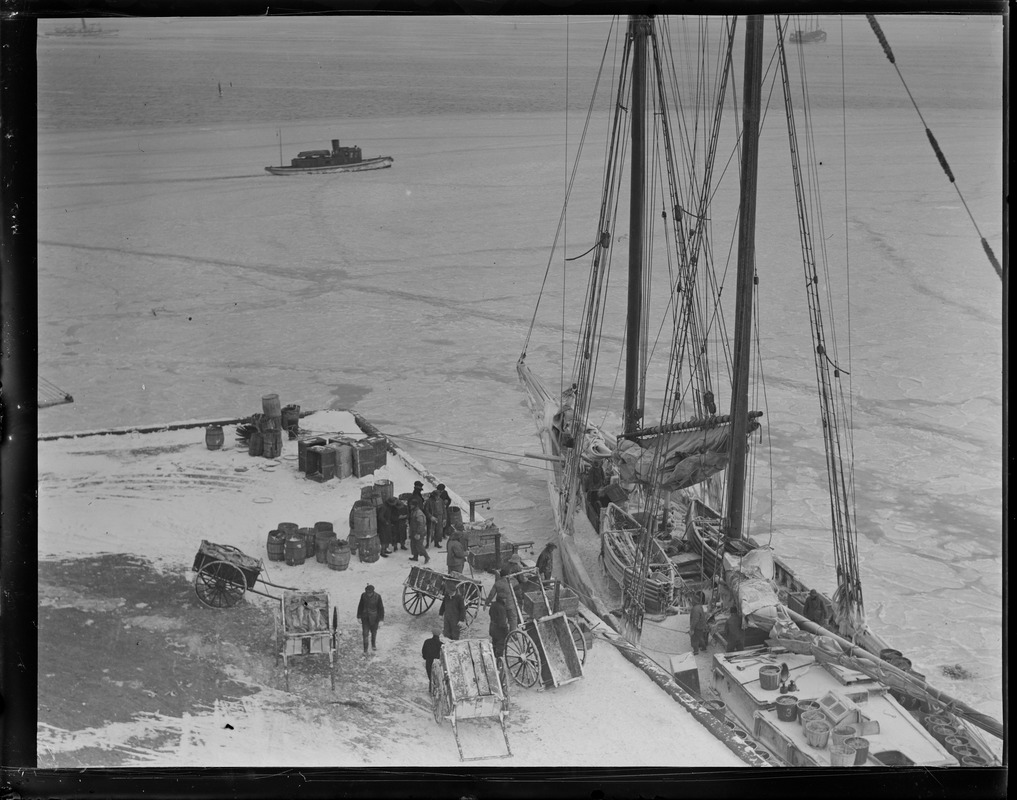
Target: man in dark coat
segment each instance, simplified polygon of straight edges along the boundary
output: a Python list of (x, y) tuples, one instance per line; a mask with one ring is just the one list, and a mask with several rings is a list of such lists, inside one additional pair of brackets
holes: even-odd
[(707, 611), (704, 606), (705, 598), (700, 592), (690, 610), (690, 635), (692, 651), (695, 656), (701, 650), (706, 651), (708, 647), (709, 628)]
[(507, 637), (510, 631), (507, 611), (504, 601), (500, 596), (496, 596), (490, 606), (490, 618), (489, 635), (491, 636), (494, 654), (498, 660), (504, 657)]
[(368, 644), (370, 638), (371, 650), (376, 650), (376, 638), (379, 625), (384, 619), (384, 608), (381, 596), (375, 592), (375, 586), (368, 584), (361, 596), (357, 611), (357, 619), (361, 622), (362, 628), (364, 655), (368, 656)]
[(458, 640), (462, 629), (466, 626), (466, 609), (465, 602), (456, 585), (450, 581), (446, 581), (444, 588), (444, 596), (438, 613), (443, 616), (443, 633), (446, 638), (452, 640)]
[(552, 575), (553, 565), (553, 553), (557, 546), (552, 543), (548, 543), (537, 558), (536, 566), (542, 577), (545, 581), (550, 579)]
[(420, 554), (424, 556), (426, 565), (430, 559), (426, 547), (426, 532), (427, 528), (425, 516), (420, 501), (411, 498), (409, 505), (409, 529), (411, 548), (411, 561), (418, 561)]
[(439, 658), (442, 647), (441, 630), (436, 628), (432, 630), (432, 637), (424, 641), (421, 652), (422, 657), (425, 661), (425, 667), (428, 679), (429, 692), (430, 686), (432, 669), (434, 661)]
[(486, 601), (488, 605), (491, 605), (496, 597), (501, 598), (505, 606), (508, 618), (508, 622), (510, 629), (514, 629), (518, 623), (515, 606), (513, 600), (513, 591), (509, 582), (509, 571), (506, 567), (499, 571), (499, 576), (495, 581)]
[(393, 522), (392, 518), (394, 513), (392, 504), (389, 502), (395, 498), (389, 498), (376, 508), (376, 513), (379, 542), (381, 547), (380, 556), (387, 557), (390, 551), (392, 544)]
[(412, 495), (409, 501), (411, 503), (418, 500), (422, 509), (423, 507), (425, 499), (423, 495), (423, 483), (420, 481), (415, 481), (413, 487)]
[(742, 628), (742, 615), (736, 606), (732, 606), (730, 612), (725, 629), (727, 647), (726, 652), (732, 652), (740, 650), (744, 648), (744, 634)]
[(449, 573), (461, 575), (465, 566), (467, 555), (466, 548), (462, 540), (462, 535), (457, 531), (452, 530), (447, 547), (447, 567)]
[(392, 513), (393, 519), (393, 551), (398, 547), (403, 550), (408, 549), (406, 544), (409, 513), (409, 509), (406, 503), (397, 498), (392, 498), (393, 504), (393, 509)]
[(806, 618), (815, 623), (821, 625), (825, 625), (825, 610), (821, 599), (816, 589), (811, 589), (807, 598), (804, 604), (803, 614)]
[(425, 502), (424, 509), (428, 524), (427, 533), (427, 539), (428, 545), (433, 544), (436, 548), (440, 547), (444, 534), (447, 517), (447, 509), (440, 492), (436, 490), (428, 496)]

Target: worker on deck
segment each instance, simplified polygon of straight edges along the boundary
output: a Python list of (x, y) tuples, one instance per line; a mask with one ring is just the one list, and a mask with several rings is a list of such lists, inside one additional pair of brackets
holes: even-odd
[(426, 547), (426, 537), (427, 525), (421, 502), (415, 498), (411, 498), (409, 504), (410, 509), (409, 518), (409, 529), (411, 544), (411, 561), (418, 561), (420, 554), (424, 556), (426, 565), (430, 559)]
[(536, 566), (542, 577), (546, 581), (551, 579), (553, 568), (553, 556), (556, 545), (553, 543), (548, 543), (541, 552), (536, 561)]
[(708, 616), (705, 606), (705, 595), (699, 591), (690, 610), (690, 637), (693, 655), (697, 655), (700, 650), (708, 650), (709, 629)]
[(427, 520), (427, 543), (439, 548), (444, 537), (447, 514), (447, 510), (441, 490), (437, 489), (427, 497), (424, 506), (424, 510)]
[(373, 585), (368, 584), (361, 596), (357, 611), (357, 618), (362, 624), (363, 647), (364, 655), (368, 656), (368, 645), (369, 641), (372, 650), (376, 650), (376, 638), (379, 625), (384, 619), (384, 607), (381, 596), (377, 594)]
[(803, 612), (803, 616), (809, 620), (819, 625), (824, 625), (826, 615), (822, 600), (816, 589), (811, 589), (807, 598), (804, 604)]
[(439, 658), (442, 647), (441, 630), (437, 628), (432, 630), (432, 636), (424, 642), (421, 650), (422, 656), (425, 662), (425, 669), (427, 674), (429, 690), (430, 692), (431, 676), (434, 661)]
[(467, 554), (466, 548), (463, 542), (463, 536), (459, 531), (451, 530), (447, 547), (447, 567), (449, 574), (461, 575), (466, 562)]
[(515, 628), (518, 624), (518, 620), (511, 586), (508, 579), (509, 571), (507, 568), (503, 568), (496, 579), (486, 601), (486, 605), (490, 606), (496, 597), (500, 597), (506, 608), (510, 630)]
[(490, 619), (489, 634), (491, 638), (495, 657), (500, 660), (504, 657), (507, 638), (510, 631), (507, 609), (503, 600), (500, 596), (496, 596), (491, 604), (489, 609)]
[(456, 584), (452, 581), (446, 581), (444, 585), (444, 596), (438, 613), (443, 617), (443, 633), (446, 638), (452, 640), (459, 640), (461, 631), (467, 626), (465, 602)]

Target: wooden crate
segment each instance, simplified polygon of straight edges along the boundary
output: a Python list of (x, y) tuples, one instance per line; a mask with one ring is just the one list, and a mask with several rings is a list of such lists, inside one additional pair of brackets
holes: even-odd
[[(544, 598), (539, 591), (524, 592), (522, 607), (528, 617), (544, 617), (550, 615), (551, 611), (544, 602)], [(561, 583), (558, 605), (558, 611), (563, 612), (569, 616), (577, 616), (579, 607), (579, 599), (575, 591)], [(544, 585), (548, 603), (554, 605), (555, 582), (546, 582)]]

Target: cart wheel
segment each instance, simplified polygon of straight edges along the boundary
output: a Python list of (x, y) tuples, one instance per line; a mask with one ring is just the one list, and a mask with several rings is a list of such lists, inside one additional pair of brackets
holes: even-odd
[(567, 618), (569, 627), (581, 665), (585, 664), (587, 650), (585, 637), (581, 628), (572, 618)]
[(199, 600), (205, 605), (215, 608), (232, 607), (241, 600), (248, 586), (244, 573), (235, 565), (225, 561), (213, 561), (205, 564), (199, 569), (195, 578), (195, 591)]
[(505, 658), (507, 669), (513, 680), (525, 688), (530, 688), (536, 683), (540, 675), (540, 662), (538, 650), (529, 635), (520, 630), (513, 630), (508, 636), (506, 643)]
[(436, 598), (430, 596), (410, 586), (405, 586), (403, 592), (403, 606), (409, 613), (415, 616), (419, 616), (429, 610), (431, 606), (435, 603)]
[(432, 705), (433, 714), (436, 722), (441, 725), (450, 712), (448, 706), (445, 685), (442, 674), (440, 662), (432, 665), (431, 683)]
[(466, 621), (468, 626), (473, 622), (479, 612), (482, 600), (481, 590), (477, 584), (471, 583), (464, 583), (462, 592), (464, 601), (466, 608)]

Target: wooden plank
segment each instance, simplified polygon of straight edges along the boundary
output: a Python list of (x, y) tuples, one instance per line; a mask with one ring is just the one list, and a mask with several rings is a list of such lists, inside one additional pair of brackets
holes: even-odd
[(469, 648), (469, 653), (471, 661), (470, 666), (473, 671), (474, 678), (477, 689), (477, 695), (482, 696), (491, 695), (491, 688), (484, 665), (479, 641), (472, 640), (468, 640)]
[(472, 695), (464, 678), (463, 667), (461, 660), (461, 655), (457, 648), (452, 648), (446, 647), (448, 668), (447, 670), (452, 699), (456, 706), (464, 699)]

